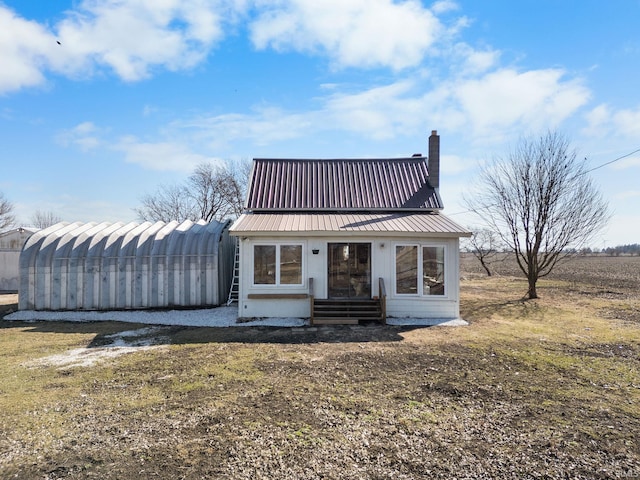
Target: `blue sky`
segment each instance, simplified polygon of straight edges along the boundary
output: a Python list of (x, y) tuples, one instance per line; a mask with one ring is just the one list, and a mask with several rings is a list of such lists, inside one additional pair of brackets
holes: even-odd
[[(332, 0), (89, 0), (33, 2), (0, 0), (0, 190), (15, 206), (16, 217), (25, 225), (36, 210), (54, 212), (66, 221), (133, 221), (142, 196), (162, 185), (182, 182), (197, 164), (207, 161), (237, 161), (260, 157), (330, 158), (407, 156), (427, 152), (427, 137), (433, 128), (441, 134), (441, 190), (447, 215), (464, 224), (474, 224), (474, 218), (464, 213), (459, 197), (471, 184), (481, 163), (508, 152), (523, 135), (540, 134), (551, 128), (566, 134), (591, 169), (640, 149), (640, 61), (640, 0), (595, 1), (589, 0), (450, 1)], [(608, 202), (614, 215), (607, 230), (596, 240), (597, 247), (640, 242), (640, 152), (593, 171), (592, 175)]]

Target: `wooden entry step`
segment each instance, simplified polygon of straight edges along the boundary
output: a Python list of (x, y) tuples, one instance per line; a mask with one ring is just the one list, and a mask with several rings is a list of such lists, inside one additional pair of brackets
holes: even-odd
[(380, 302), (376, 299), (331, 299), (327, 300), (314, 300), (312, 322), (314, 325), (331, 324), (335, 325), (340, 324), (358, 324), (359, 322), (374, 321), (383, 322), (383, 316)]

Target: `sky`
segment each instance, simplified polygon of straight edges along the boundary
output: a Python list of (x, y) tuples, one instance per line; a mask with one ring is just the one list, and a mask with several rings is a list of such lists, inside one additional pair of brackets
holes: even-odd
[(523, 136), (539, 136), (550, 130), (562, 132), (572, 143), (613, 213), (608, 227), (593, 240), (595, 248), (640, 242), (640, 31), (640, 0), (517, 0), (447, 0), (432, 2), (409, 0), (61, 0), (42, 2), (0, 1), (0, 191), (13, 205), (19, 224), (29, 225), (35, 211), (52, 212), (65, 221), (134, 221), (143, 196), (154, 193), (160, 186), (182, 183), (199, 163), (241, 162), (256, 158), (390, 158), (428, 152), (428, 134), (437, 129), (441, 139), (441, 194), (445, 207), (443, 213), (467, 227), (478, 223), (460, 202), (484, 163), (509, 153)]

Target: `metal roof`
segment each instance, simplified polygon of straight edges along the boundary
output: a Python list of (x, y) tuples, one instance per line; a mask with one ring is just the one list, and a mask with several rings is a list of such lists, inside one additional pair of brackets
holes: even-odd
[(413, 211), (436, 210), (444, 208), (438, 192), (430, 185), (426, 159), (422, 157), (392, 159), (338, 159), (330, 160), (308, 159), (254, 159), (246, 206), (251, 211), (354, 211), (385, 211), (394, 210)]
[(282, 235), (303, 233), (307, 236), (316, 236), (341, 232), (346, 232), (406, 235), (427, 234), (431, 236), (454, 237), (469, 236), (470, 232), (444, 215), (436, 213), (399, 213), (385, 213), (372, 214), (368, 213), (334, 214), (310, 213), (311, 214), (293, 213), (287, 214), (263, 213), (243, 214), (234, 224), (229, 231), (233, 235), (266, 235), (275, 234)]

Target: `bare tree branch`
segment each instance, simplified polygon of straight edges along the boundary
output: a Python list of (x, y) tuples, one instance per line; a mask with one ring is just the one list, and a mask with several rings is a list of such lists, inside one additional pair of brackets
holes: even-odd
[(53, 225), (62, 221), (62, 218), (53, 212), (49, 211), (45, 212), (43, 211), (37, 210), (31, 217), (30, 221), (32, 226), (36, 228), (43, 229)]
[(147, 195), (141, 198), (142, 205), (134, 210), (141, 220), (168, 222), (174, 220), (180, 221), (189, 220), (196, 221), (202, 219), (208, 222), (214, 220), (221, 221), (230, 218), (237, 218), (242, 212), (248, 177), (248, 171), (247, 162), (242, 162), (238, 165), (221, 165), (208, 162), (198, 165), (183, 185), (169, 186), (161, 186), (156, 193)]
[(183, 186), (174, 185), (172, 186), (160, 186), (155, 194), (144, 195), (141, 200), (142, 205), (134, 210), (140, 219), (147, 221), (160, 221), (164, 222), (177, 221), (182, 222), (186, 220), (196, 221), (198, 217), (196, 209), (189, 194)]
[(488, 276), (493, 276), (490, 268), (491, 264), (499, 252), (500, 244), (498, 233), (488, 229), (475, 229), (468, 241), (468, 250), (478, 259)]
[(464, 199), (467, 206), (481, 217), (490, 230), (497, 232), (501, 239), (515, 254), (519, 266), (528, 279), (528, 298), (537, 298), (536, 284), (538, 279), (549, 274), (557, 263), (574, 251), (588, 244), (606, 224), (609, 218), (608, 205), (587, 175), (584, 164), (577, 160), (577, 155), (565, 137), (555, 132), (549, 132), (539, 138), (525, 138), (504, 158), (497, 157), (493, 163), (482, 169), (479, 178), (479, 189), (473, 196)]
[(0, 231), (7, 229), (15, 225), (15, 217), (13, 214), (14, 207), (12, 203), (0, 192)]

